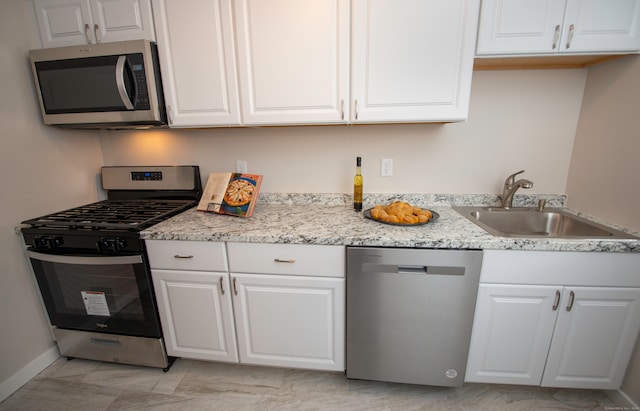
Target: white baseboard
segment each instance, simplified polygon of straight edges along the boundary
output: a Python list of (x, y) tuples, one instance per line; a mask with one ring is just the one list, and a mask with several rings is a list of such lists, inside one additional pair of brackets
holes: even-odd
[(57, 346), (54, 346), (46, 351), (8, 379), (0, 383), (0, 402), (2, 402), (39, 373), (57, 360), (60, 356)]
[(621, 390), (608, 390), (606, 392), (613, 402), (618, 406), (620, 410), (640, 410), (639, 406)]

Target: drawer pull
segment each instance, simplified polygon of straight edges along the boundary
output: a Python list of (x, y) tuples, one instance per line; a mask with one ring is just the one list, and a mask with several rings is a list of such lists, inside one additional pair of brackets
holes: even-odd
[(223, 277), (220, 277), (220, 281), (219, 279), (221, 294), (224, 295), (225, 295), (224, 285), (223, 281)]
[(237, 287), (236, 282), (236, 278), (234, 277), (232, 282), (233, 290), (234, 295), (238, 295)]
[(294, 259), (285, 259), (275, 258), (274, 261), (280, 263), (294, 263), (297, 261)]
[(178, 254), (174, 255), (174, 258), (179, 259), (190, 259), (194, 257), (193, 255), (188, 255), (182, 256), (184, 255), (176, 255)]

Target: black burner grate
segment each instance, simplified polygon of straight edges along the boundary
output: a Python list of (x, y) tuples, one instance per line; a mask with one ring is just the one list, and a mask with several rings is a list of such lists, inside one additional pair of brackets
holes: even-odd
[(105, 200), (28, 220), (22, 223), (29, 224), (35, 227), (66, 227), (70, 229), (122, 229), (138, 231), (143, 229), (194, 206), (195, 202), (191, 200)]

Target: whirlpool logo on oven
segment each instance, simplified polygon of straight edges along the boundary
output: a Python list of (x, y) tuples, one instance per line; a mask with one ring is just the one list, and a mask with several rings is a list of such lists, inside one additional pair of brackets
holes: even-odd
[(106, 328), (109, 326), (106, 324), (100, 323), (96, 323), (96, 326), (99, 328)]

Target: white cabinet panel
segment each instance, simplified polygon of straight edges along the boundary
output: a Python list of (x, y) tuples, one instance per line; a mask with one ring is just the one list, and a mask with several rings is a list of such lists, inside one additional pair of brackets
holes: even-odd
[(235, 11), (238, 45), (238, 61), (242, 101), (243, 124), (339, 123), (346, 122), (344, 108), (348, 101), (349, 2), (345, 0), (236, 0)]
[(229, 279), (227, 273), (163, 270), (153, 269), (152, 274), (167, 351), (170, 356), (229, 362), (238, 362)]
[(480, 18), (478, 37), (477, 54), (522, 53), (545, 53), (557, 51), (559, 47), (561, 30), (563, 22), (566, 0), (542, 0), (538, 1), (524, 0), (483, 0)]
[(561, 46), (561, 52), (575, 53), (595, 51), (635, 51), (640, 50), (640, 0), (568, 0), (565, 16)]
[(352, 123), (380, 122), (451, 121), (467, 119), (469, 99), (479, 5), (478, 1), (455, 0), (444, 2), (432, 0), (391, 1), (383, 0), (353, 0), (352, 53)]
[(622, 382), (640, 325), (640, 289), (634, 288), (572, 287), (564, 290), (561, 307), (542, 383), (543, 386), (606, 389), (618, 389)]
[(477, 51), (477, 55), (534, 54), (578, 54), (631, 52), (640, 50), (640, 0), (542, 0), (538, 1), (522, 0), (483, 0), (479, 26)]
[(93, 29), (94, 25), (91, 13), (89, 0), (34, 0), (34, 5), (42, 42), (45, 48), (68, 46), (82, 44), (86, 44), (93, 41)]
[(34, 0), (34, 5), (42, 42), (45, 48), (141, 39), (155, 41), (155, 35), (150, 0)]
[(91, 0), (91, 6), (94, 22), (97, 26), (94, 30), (95, 41), (99, 43), (104, 42), (122, 41), (136, 39), (146, 39), (151, 41), (155, 41), (155, 35), (151, 5), (149, 0)]
[(161, 68), (168, 118), (171, 127), (185, 127), (214, 126), (240, 124), (240, 114), (236, 70), (231, 0), (190, 0), (186, 5), (184, 1), (174, 0), (153, 0)]
[(240, 361), (245, 363), (343, 371), (344, 367), (345, 311), (344, 312), (345, 279), (242, 274), (232, 274), (234, 290), (234, 309), (236, 320)]
[(476, 313), (467, 366), (465, 381), (474, 382), (539, 385), (542, 379), (547, 355), (556, 319), (556, 312), (553, 308), (557, 297), (559, 302), (558, 287), (548, 286), (517, 286), (481, 284), (478, 292)]

